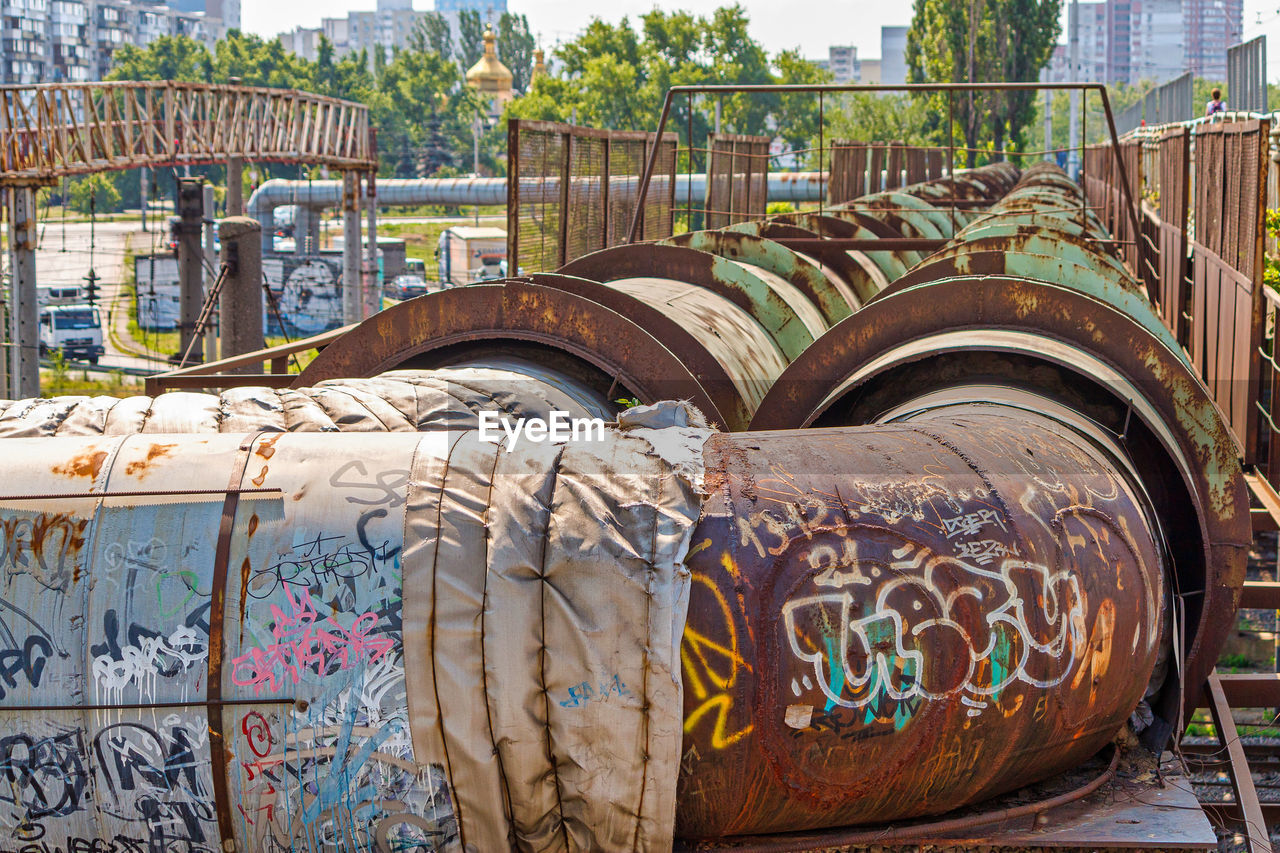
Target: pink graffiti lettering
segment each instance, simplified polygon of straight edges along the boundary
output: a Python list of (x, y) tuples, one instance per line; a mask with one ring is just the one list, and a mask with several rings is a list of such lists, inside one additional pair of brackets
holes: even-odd
[(369, 636), (377, 623), (377, 613), (368, 612), (358, 616), (350, 628), (343, 628), (332, 616), (321, 622), (308, 590), (301, 590), (301, 599), (295, 599), (293, 590), (286, 586), (284, 590), (292, 613), (287, 614), (272, 605), (272, 631), (274, 642), (263, 648), (255, 648), (233, 660), (232, 681), (239, 686), (253, 686), (256, 696), (269, 687), (273, 692), (290, 683), (297, 684), (308, 670), (320, 676), (347, 669), (360, 663), (376, 661), (392, 648), (394, 641), (386, 637)]

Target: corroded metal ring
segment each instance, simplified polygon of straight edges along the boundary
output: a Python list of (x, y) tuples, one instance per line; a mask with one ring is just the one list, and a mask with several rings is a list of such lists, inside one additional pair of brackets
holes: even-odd
[[(1155, 498), (1167, 506), (1165, 518), (1183, 518), (1196, 531), (1166, 528), (1186, 606), (1189, 647), (1182, 675), (1184, 685), (1201, 685), (1211, 671), (1237, 605), (1251, 534), (1247, 490), (1239, 464), (1237, 447), (1205, 389), (1186, 363), (1133, 318), (1086, 294), (1050, 284), (999, 276), (954, 278), (910, 288), (871, 303), (850, 320), (841, 322), (789, 367), (771, 389), (752, 422), (752, 429), (784, 429), (813, 425), (864, 390), (870, 381), (912, 364), (920, 376), (931, 360), (947, 353), (1012, 353), (1031, 362), (1057, 366), (1093, 384), (1099, 400), (1109, 396), (1148, 431), (1156, 445), (1153, 458), (1137, 459), (1150, 488), (1164, 492)], [(1193, 687), (1181, 699), (1188, 717), (1198, 701), (1198, 690)], [(1176, 715), (1176, 696), (1166, 692), (1161, 704), (1165, 713)], [(903, 389), (904, 400), (923, 389)], [(1125, 424), (1120, 437), (1137, 432)], [(872, 417), (864, 406), (858, 417)]]
[(599, 303), (563, 290), (516, 280), (494, 284), (474, 285), (446, 290), (407, 300), (370, 318), (325, 348), (298, 377), (293, 387), (304, 387), (328, 379), (373, 376), (398, 367), (412, 359), (462, 343), (509, 341), (530, 342), (572, 354), (645, 402), (667, 399), (688, 399), (711, 419), (723, 417), (701, 384), (669, 349), (633, 321)]

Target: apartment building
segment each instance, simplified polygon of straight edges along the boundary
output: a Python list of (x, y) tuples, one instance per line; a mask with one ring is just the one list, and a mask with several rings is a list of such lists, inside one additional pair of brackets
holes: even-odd
[[(1226, 55), (1228, 47), (1241, 41), (1243, 30), (1243, 0), (1104, 0), (1079, 3), (1080, 73), (1067, 74), (1068, 48), (1064, 45), (1056, 52), (1050, 68), (1050, 80), (1064, 80), (1074, 77), (1111, 83), (1137, 84), (1144, 81), (1163, 83), (1188, 71), (1197, 76), (1218, 81), (1226, 78)], [(1063, 32), (1062, 40), (1069, 43), (1069, 32)]]
[(217, 14), (235, 15), (233, 21), (214, 16), (207, 10), (187, 11), (156, 0), (0, 0), (0, 84), (28, 84), (52, 82), (82, 82), (102, 79), (109, 72), (113, 54), (126, 44), (144, 46), (162, 35), (184, 35), (211, 45), (232, 26), (239, 27), (239, 0), (210, 0)]

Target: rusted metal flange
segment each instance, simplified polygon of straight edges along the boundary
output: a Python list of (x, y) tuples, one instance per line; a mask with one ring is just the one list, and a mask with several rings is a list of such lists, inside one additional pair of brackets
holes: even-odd
[(821, 313), (829, 326), (849, 316), (862, 303), (849, 286), (832, 272), (828, 276), (817, 261), (768, 239), (728, 230), (704, 230), (683, 233), (659, 242), (711, 253), (730, 260), (757, 266), (785, 279), (802, 292)]
[(774, 277), (759, 274), (745, 266), (710, 253), (678, 246), (658, 244), (617, 245), (573, 260), (555, 271), (561, 274), (607, 283), (636, 279), (662, 279), (698, 287), (717, 295), (748, 314), (765, 332), (788, 361), (795, 358), (824, 331), (827, 325), (814, 305), (792, 286)]
[[(881, 290), (888, 286), (891, 280), (880, 267), (861, 251), (845, 251), (833, 246), (830, 250), (808, 250), (807, 254), (812, 257), (842, 280), (854, 294), (860, 304), (870, 300)], [(726, 233), (740, 233), (772, 239), (825, 239), (817, 232), (801, 226), (772, 219), (739, 223), (720, 230)]]
[[(1185, 615), (1187, 646), (1182, 674), (1185, 692), (1168, 685), (1154, 709), (1172, 729), (1180, 710), (1188, 719), (1232, 623), (1252, 537), (1247, 494), (1235, 443), (1202, 384), (1186, 364), (1144, 326), (1100, 299), (1056, 285), (998, 276), (955, 278), (909, 288), (874, 302), (836, 326), (777, 379), (752, 422), (752, 429), (788, 429), (820, 423), (866, 423), (937, 387), (987, 383), (1023, 385), (1046, 394), (1059, 393), (1068, 383), (1083, 383), (1089, 390), (1068, 395), (1079, 409), (1098, 419), (1108, 406), (1123, 417), (1109, 426), (1123, 441), (1160, 511)], [(1015, 360), (1015, 369), (992, 380), (981, 354)], [(1046, 372), (1035, 365), (1058, 368)]]
[(700, 408), (709, 420), (729, 430), (743, 430), (749, 422), (759, 398), (746, 399), (733, 380), (731, 370), (746, 370), (745, 366), (727, 364), (707, 347), (697, 334), (697, 330), (669, 316), (657, 307), (631, 293), (600, 282), (557, 273), (539, 273), (528, 277), (532, 283), (541, 287), (553, 288), (589, 300), (631, 320), (656, 339), (679, 360), (704, 390), (708, 399)]
[(531, 343), (569, 354), (598, 370), (607, 383), (615, 383), (645, 403), (666, 399), (689, 399), (711, 419), (721, 415), (704, 388), (679, 359), (654, 336), (623, 315), (601, 304), (566, 291), (514, 279), (499, 283), (454, 288), (407, 300), (375, 315), (329, 345), (302, 371), (292, 387), (306, 387), (328, 379), (374, 376), (436, 353), (441, 355), (461, 344), (497, 345), (503, 342)]

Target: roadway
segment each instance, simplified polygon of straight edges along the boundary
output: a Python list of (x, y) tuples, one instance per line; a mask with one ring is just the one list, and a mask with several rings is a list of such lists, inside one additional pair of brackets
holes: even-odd
[(153, 231), (143, 233), (139, 222), (100, 222), (91, 227), (89, 223), (68, 223), (64, 226), (56, 221), (40, 223), (36, 256), (37, 285), (72, 284), (85, 286), (91, 263), (98, 277), (100, 310), (103, 318), (105, 354), (96, 367), (75, 361), (75, 367), (108, 372), (115, 369), (153, 373), (167, 368), (164, 358), (143, 358), (144, 347), (128, 335), (128, 302), (124, 284), (126, 272), (126, 252), (132, 246), (139, 254), (151, 252), (153, 239), (158, 247), (162, 239)]

